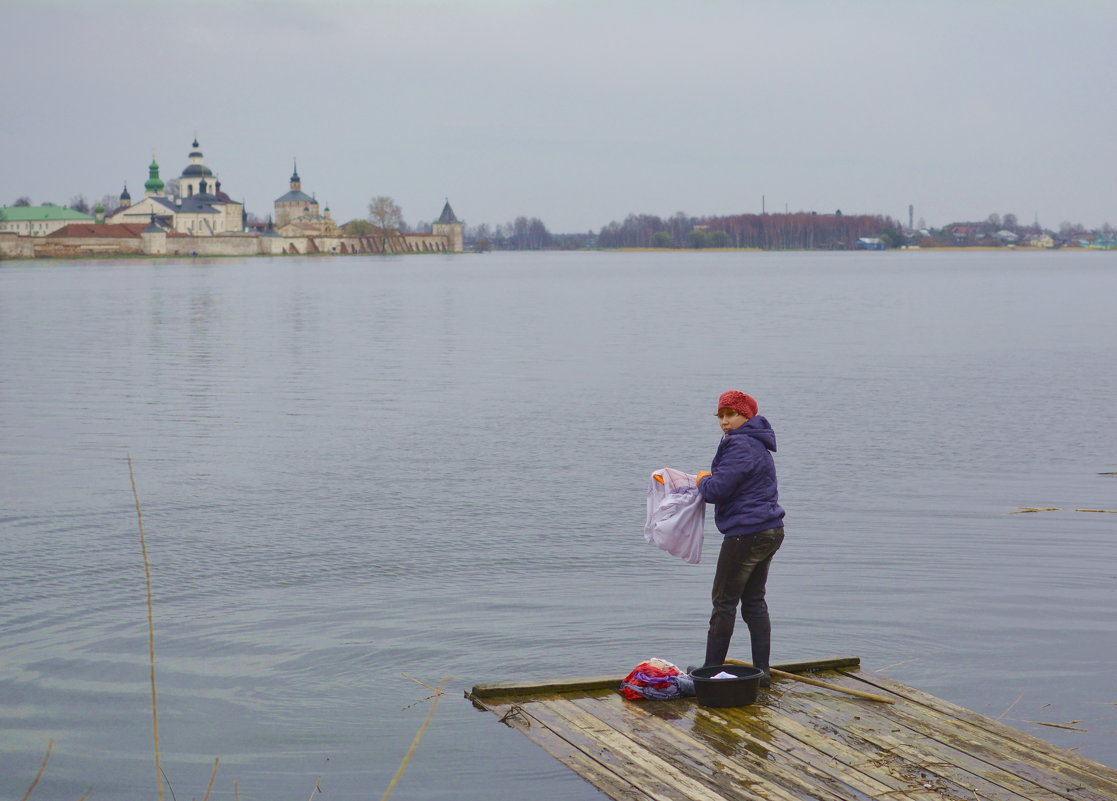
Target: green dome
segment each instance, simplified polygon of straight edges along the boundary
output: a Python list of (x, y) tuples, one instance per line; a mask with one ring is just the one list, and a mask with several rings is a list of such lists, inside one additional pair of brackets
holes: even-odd
[(154, 158), (149, 167), (149, 179), (144, 183), (145, 190), (151, 193), (157, 193), (162, 191), (165, 185), (159, 176), (159, 167)]

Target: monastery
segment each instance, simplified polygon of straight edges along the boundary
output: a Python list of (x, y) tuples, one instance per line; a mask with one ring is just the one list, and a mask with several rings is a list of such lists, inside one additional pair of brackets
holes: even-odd
[[(57, 207), (22, 209), (0, 208), (0, 258), (65, 257), (95, 255), (245, 256), (250, 255), (454, 252), (464, 251), (464, 228), (447, 201), (430, 234), (400, 233), (348, 236), (333, 221), (328, 206), (321, 210), (315, 196), (304, 193), (296, 162), (287, 192), (274, 201), (273, 223), (249, 225), (244, 203), (227, 195), (213, 170), (204, 163), (204, 156), (195, 137), (181, 175), (168, 186), (160, 176), (160, 167), (153, 155), (142, 197), (134, 203), (125, 183), (116, 209), (108, 212), (99, 204), (94, 210), (96, 217), (61, 215)], [(38, 219), (51, 219), (51, 225), (27, 223)]]

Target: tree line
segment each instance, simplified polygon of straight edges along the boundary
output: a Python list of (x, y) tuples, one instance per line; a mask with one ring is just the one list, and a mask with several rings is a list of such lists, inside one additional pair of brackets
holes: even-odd
[[(503, 224), (465, 225), (465, 244), (476, 250), (505, 250), (651, 248), (675, 249), (740, 248), (771, 250), (794, 249), (847, 249), (856, 247), (860, 238), (879, 239), (887, 248), (909, 244), (931, 247), (938, 245), (985, 245), (1008, 244), (1045, 231), (1038, 224), (1022, 225), (1015, 214), (992, 214), (980, 222), (951, 223), (939, 229), (927, 229), (922, 218), (912, 231), (888, 215), (844, 215), (840, 210), (830, 213), (807, 212), (693, 217), (680, 211), (666, 218), (651, 214), (629, 214), (622, 222), (612, 221), (595, 232), (559, 234), (551, 232), (541, 218), (522, 216)], [(412, 228), (406, 224), (399, 206), (388, 195), (371, 198), (367, 216), (343, 224), (347, 235), (383, 234), (391, 237), (407, 231), (430, 234), (433, 223), (421, 221)], [(1095, 232), (1079, 224), (1064, 222), (1052, 233), (1058, 240), (1099, 234), (1112, 237), (1115, 230), (1107, 223)], [(73, 195), (67, 207), (87, 214), (94, 210), (84, 195)], [(98, 204), (109, 214), (119, 204), (116, 195), (105, 195)], [(29, 206), (33, 204), (27, 195), (17, 198), (12, 206)]]
[(612, 221), (595, 232), (564, 234), (551, 233), (541, 219), (520, 216), (508, 224), (465, 226), (466, 244), (478, 250), (501, 249), (514, 250), (603, 248), (669, 248), (846, 249), (856, 247), (859, 238), (880, 238), (889, 246), (898, 246), (904, 242), (901, 225), (889, 216), (803, 213), (785, 214), (748, 214), (706, 217), (692, 217), (681, 211), (667, 218), (649, 214), (629, 214), (622, 222)]
[(898, 241), (901, 227), (890, 217), (879, 215), (844, 215), (839, 211), (832, 214), (801, 213), (769, 214), (744, 214), (698, 218), (679, 212), (666, 219), (647, 214), (630, 214), (622, 223), (612, 222), (603, 228), (597, 238), (597, 246), (604, 248), (690, 248), (694, 249), (719, 247), (770, 249), (843, 249), (855, 247), (859, 238), (881, 238)]

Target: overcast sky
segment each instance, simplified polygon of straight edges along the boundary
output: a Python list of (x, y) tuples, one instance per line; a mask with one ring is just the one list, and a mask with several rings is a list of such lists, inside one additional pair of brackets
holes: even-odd
[(23, 196), (63, 204), (79, 193), (94, 201), (127, 185), (139, 197), (154, 149), (165, 181), (182, 173), (194, 134), (225, 191), (264, 219), (287, 188), (294, 156), (304, 185), (342, 221), (365, 216), (371, 196), (392, 195), (411, 224), (437, 217), (446, 197), (466, 223), (504, 223), (520, 215), (541, 218), (554, 233), (595, 230), (630, 213), (709, 215), (791, 210), (886, 214), (907, 222), (909, 203), (930, 226), (1012, 212), (1023, 222), (1117, 224), (1117, 3), (1112, 0), (888, 0), (592, 0), (440, 0), (213, 2), (0, 0), (0, 160), (0, 204)]

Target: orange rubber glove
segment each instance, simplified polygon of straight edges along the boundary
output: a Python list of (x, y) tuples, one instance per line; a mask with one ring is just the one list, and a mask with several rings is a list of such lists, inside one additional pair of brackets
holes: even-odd
[(709, 471), (700, 471), (696, 477), (696, 485), (698, 485), (704, 477), (712, 475)]

